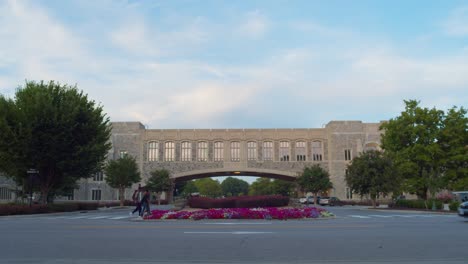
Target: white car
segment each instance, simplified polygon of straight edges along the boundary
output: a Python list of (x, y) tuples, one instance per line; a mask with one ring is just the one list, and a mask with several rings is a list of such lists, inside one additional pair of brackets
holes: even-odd
[(458, 215), (464, 217), (468, 217), (468, 201), (466, 202), (461, 203), (458, 209)]
[(308, 204), (313, 204), (314, 202), (314, 197), (310, 196), (306, 198), (304, 197), (299, 199), (299, 202), (303, 204), (310, 203)]

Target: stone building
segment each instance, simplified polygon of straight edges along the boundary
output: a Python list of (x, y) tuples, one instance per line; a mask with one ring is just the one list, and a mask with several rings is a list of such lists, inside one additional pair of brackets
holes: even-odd
[[(328, 170), (334, 187), (329, 191), (329, 195), (345, 200), (354, 198), (345, 182), (346, 165), (362, 151), (369, 149), (378, 149), (380, 145), (380, 123), (364, 123), (360, 121), (331, 121), (322, 128), (262, 129), (147, 129), (139, 122), (112, 122), (112, 147), (107, 158), (116, 159), (128, 153), (136, 158), (142, 177), (143, 186), (153, 169), (169, 169), (172, 179), (179, 181), (215, 176), (257, 176), (293, 180), (298, 176), (305, 166), (317, 164)], [(118, 191), (105, 184), (105, 175), (100, 173), (90, 178), (81, 180), (71, 199), (78, 200), (118, 200)], [(132, 188), (126, 190), (126, 198), (130, 200)]]
[[(359, 121), (331, 121), (322, 128), (288, 129), (146, 129), (140, 122), (112, 122), (112, 148), (108, 157), (115, 159), (125, 154), (135, 156), (142, 175), (143, 185), (152, 170), (163, 168), (169, 170), (173, 179), (179, 181), (215, 176), (258, 176), (291, 180), (295, 179), (305, 166), (317, 164), (328, 170), (334, 187), (330, 190), (328, 194), (345, 200), (353, 198), (345, 182), (346, 167), (353, 157), (368, 149), (378, 149), (380, 144), (380, 134), (379, 127), (381, 123), (363, 123)], [(116, 200), (118, 196), (117, 190), (110, 188), (105, 182), (101, 173), (81, 182), (80, 189), (75, 191), (74, 199), (83, 200)], [(130, 197), (132, 192), (130, 188), (126, 193), (126, 197)]]

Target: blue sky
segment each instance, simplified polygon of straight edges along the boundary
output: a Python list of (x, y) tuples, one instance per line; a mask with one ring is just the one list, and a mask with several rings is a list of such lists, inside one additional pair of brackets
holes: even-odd
[(20, 1), (0, 0), (0, 93), (12, 97), (16, 88), (26, 80), (57, 80), (62, 83), (75, 84), (93, 99), (102, 104), (112, 121), (139, 121), (151, 128), (287, 128), (320, 127), (332, 120), (361, 120), (365, 122), (376, 122), (394, 117), (403, 109), (403, 99), (418, 99), (422, 105), (446, 110), (454, 105), (468, 107), (468, 3), (464, 1), (210, 1), (175, 0), (171, 1), (50, 1)]

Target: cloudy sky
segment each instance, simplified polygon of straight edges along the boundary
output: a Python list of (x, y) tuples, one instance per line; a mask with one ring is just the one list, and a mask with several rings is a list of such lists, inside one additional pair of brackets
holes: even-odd
[(468, 107), (468, 1), (364, 1), (291, 1), (273, 0), (257, 1), (185, 0), (145, 1), (131, 0), (121, 1), (0, 0), (0, 93), (12, 97), (16, 88), (28, 80), (56, 80), (62, 83), (75, 84), (93, 99), (102, 104), (112, 121), (139, 121), (151, 128), (309, 128), (320, 127), (332, 120), (361, 120), (365, 122), (376, 122), (394, 117), (402, 110), (404, 99), (418, 99), (422, 105), (446, 110), (454, 105)]

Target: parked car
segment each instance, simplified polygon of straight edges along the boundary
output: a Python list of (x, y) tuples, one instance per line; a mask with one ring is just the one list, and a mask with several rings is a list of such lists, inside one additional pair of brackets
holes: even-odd
[(337, 206), (342, 206), (342, 202), (336, 197), (322, 197), (320, 200), (319, 204), (323, 206), (325, 205), (334, 206), (339, 205)]
[[(310, 197), (305, 198), (307, 197), (300, 198), (299, 201), (300, 203), (304, 204), (308, 203), (310, 204), (314, 204), (314, 197), (312, 196), (308, 196)], [(317, 203), (319, 203), (320, 199), (320, 197), (317, 197)]]
[(329, 205), (332, 206), (343, 206), (343, 202), (339, 199), (336, 197), (330, 197), (329, 201)]
[(468, 201), (466, 202), (461, 203), (458, 209), (458, 215), (464, 217), (468, 217)]
[(322, 197), (319, 203), (319, 204), (323, 206), (325, 205), (329, 205), (329, 201), (330, 197)]

